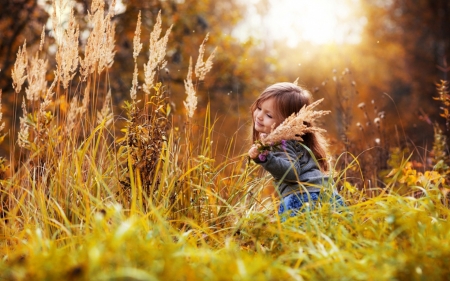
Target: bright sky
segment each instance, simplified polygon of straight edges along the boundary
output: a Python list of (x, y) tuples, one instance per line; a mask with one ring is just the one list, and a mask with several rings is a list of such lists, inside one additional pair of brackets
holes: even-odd
[(341, 44), (345, 43), (352, 44), (357, 44), (360, 40), (360, 35), (363, 29), (365, 22), (365, 18), (357, 18), (355, 14), (359, 0), (268, 0), (269, 4), (267, 15), (262, 17), (258, 14), (256, 4), (261, 0), (250, 0), (246, 2), (249, 8), (245, 22), (238, 29), (235, 34), (243, 39), (251, 35), (257, 38), (264, 38), (280, 40), (285, 40), (287, 45), (292, 47), (303, 41), (308, 41), (315, 44), (323, 44), (334, 43)]

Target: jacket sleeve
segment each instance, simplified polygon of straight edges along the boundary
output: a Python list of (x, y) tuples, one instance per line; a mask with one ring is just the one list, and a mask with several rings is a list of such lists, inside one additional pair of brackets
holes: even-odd
[(276, 179), (285, 181), (290, 182), (295, 182), (299, 181), (300, 175), (303, 171), (302, 170), (302, 163), (301, 159), (304, 155), (304, 153), (307, 153), (304, 148), (291, 142), (287, 142), (285, 149), (281, 151), (271, 152), (270, 151), (266, 158), (266, 161), (260, 161), (258, 158), (254, 161), (259, 164), (267, 171)]

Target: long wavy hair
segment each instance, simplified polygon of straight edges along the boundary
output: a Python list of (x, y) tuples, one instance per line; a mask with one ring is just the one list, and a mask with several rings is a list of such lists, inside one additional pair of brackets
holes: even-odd
[[(273, 97), (275, 105), (277, 117), (283, 120), (293, 114), (298, 112), (305, 105), (311, 104), (312, 100), (312, 96), (309, 91), (295, 84), (287, 82), (279, 82), (281, 83), (276, 83), (266, 88), (251, 106), (250, 110), (252, 118), (252, 136), (253, 142), (259, 139), (259, 134), (255, 129), (253, 114), (255, 110), (259, 107), (261, 103)], [(328, 143), (321, 133), (308, 133), (302, 136), (303, 140), (303, 144), (307, 146), (311, 150), (319, 164), (322, 171), (326, 172), (329, 168), (327, 160)], [(308, 126), (314, 126), (314, 124), (305, 124)]]

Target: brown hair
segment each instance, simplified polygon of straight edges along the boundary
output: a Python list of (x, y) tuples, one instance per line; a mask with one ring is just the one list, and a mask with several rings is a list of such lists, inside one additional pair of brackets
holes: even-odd
[[(276, 83), (266, 88), (251, 106), (250, 110), (252, 117), (252, 136), (253, 142), (259, 139), (259, 135), (255, 128), (254, 124), (253, 113), (260, 104), (266, 100), (274, 98), (275, 105), (278, 116), (283, 120), (293, 114), (299, 112), (303, 106), (311, 104), (312, 100), (312, 96), (309, 91), (295, 84), (287, 82), (279, 82), (281, 83)], [(328, 163), (326, 157), (328, 144), (325, 138), (319, 133), (308, 133), (303, 136), (303, 144), (307, 146), (311, 150), (319, 164), (322, 171), (328, 171)], [(314, 124), (305, 124), (309, 126), (314, 126)]]

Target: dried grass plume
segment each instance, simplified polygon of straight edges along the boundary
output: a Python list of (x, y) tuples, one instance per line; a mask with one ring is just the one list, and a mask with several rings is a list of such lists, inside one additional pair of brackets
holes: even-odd
[(205, 78), (206, 74), (211, 70), (213, 64), (213, 60), (217, 49), (216, 47), (205, 62), (204, 63), (203, 58), (205, 51), (205, 44), (208, 39), (209, 35), (209, 33), (207, 33), (205, 38), (199, 48), (199, 56), (198, 56), (195, 68), (195, 74), (197, 78), (202, 82)]
[(322, 133), (327, 131), (323, 129), (318, 127), (308, 127), (305, 123), (313, 124), (315, 120), (331, 112), (322, 110), (316, 111), (313, 109), (324, 100), (321, 99), (314, 102), (307, 106), (302, 107), (298, 113), (294, 113), (283, 121), (283, 122), (269, 134), (261, 140), (263, 145), (269, 145), (279, 143), (283, 140), (294, 140), (303, 141), (302, 136), (308, 133)]
[(192, 80), (192, 58), (191, 56), (187, 77), (185, 81), (184, 80), (186, 95), (187, 93), (187, 97), (185, 102), (183, 102), (186, 109), (188, 113), (189, 118), (193, 118), (194, 112), (197, 106), (197, 99), (195, 89)]
[(26, 49), (26, 40), (21, 48), (20, 46), (19, 49), (17, 53), (17, 57), (13, 68), (12, 70), (13, 88), (15, 89), (16, 93), (19, 93), (23, 84), (27, 77), (26, 74), (26, 70), (28, 62), (28, 57)]
[(155, 22), (154, 28), (150, 35), (149, 58), (147, 64), (144, 64), (144, 77), (145, 82), (143, 88), (145, 93), (149, 94), (155, 83), (155, 78), (156, 72), (158, 68), (164, 68), (167, 62), (164, 59), (166, 52), (166, 48), (168, 40), (169, 35), (173, 26), (172, 24), (168, 29), (165, 34), (161, 39), (160, 37), (162, 30), (161, 10), (158, 14), (156, 24)]

